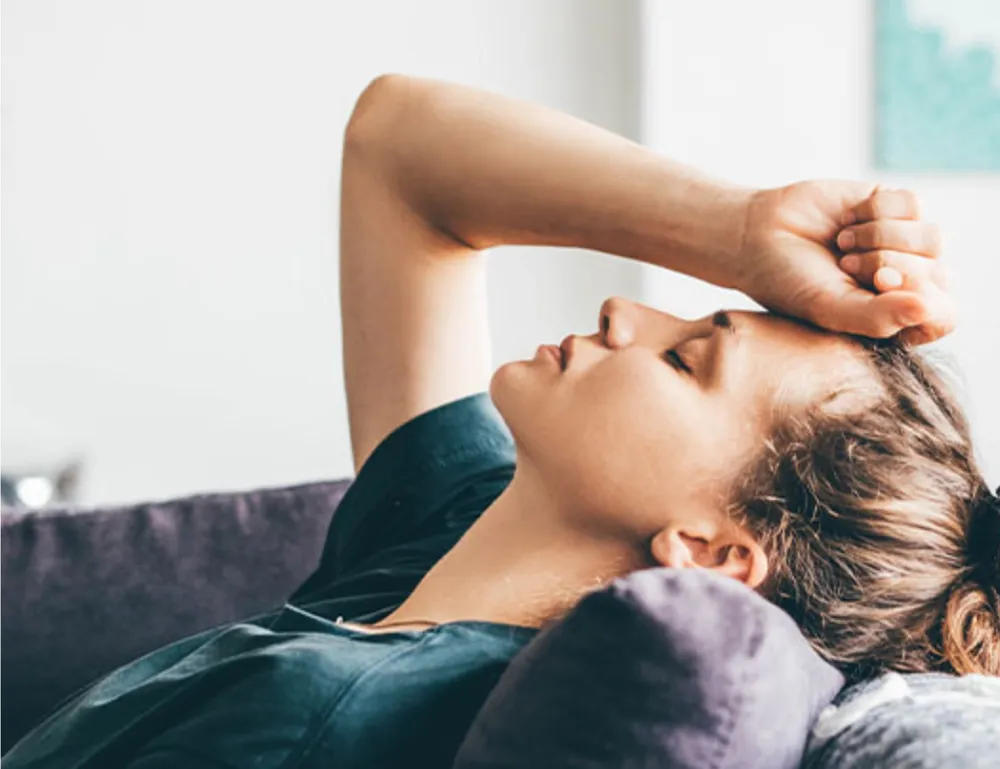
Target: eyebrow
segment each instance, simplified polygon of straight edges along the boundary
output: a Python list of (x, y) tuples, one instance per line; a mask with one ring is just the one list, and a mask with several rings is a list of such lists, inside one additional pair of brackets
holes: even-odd
[[(723, 335), (712, 333), (711, 338), (711, 351), (710, 376), (712, 380), (717, 380), (721, 376), (723, 365), (722, 354), (724, 346), (729, 346), (722, 344)], [(714, 313), (711, 319), (713, 332), (717, 329), (729, 331), (731, 335), (736, 335), (737, 329), (729, 313), (721, 310)]]
[(727, 312), (721, 310), (714, 313), (712, 317), (712, 324), (714, 328), (726, 329), (735, 334), (736, 330), (731, 317)]

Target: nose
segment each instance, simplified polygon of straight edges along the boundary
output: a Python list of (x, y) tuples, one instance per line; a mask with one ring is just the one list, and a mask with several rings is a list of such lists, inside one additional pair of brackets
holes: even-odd
[(699, 327), (704, 326), (705, 320), (691, 321), (684, 320), (660, 309), (637, 303), (621, 297), (614, 296), (605, 300), (600, 307), (599, 322), (599, 340), (610, 349), (621, 349), (639, 344), (658, 349), (665, 344), (673, 344)]
[(637, 309), (636, 305), (629, 300), (621, 297), (614, 296), (605, 300), (600, 307), (599, 320), (600, 339), (608, 348), (615, 349), (626, 347), (635, 341)]

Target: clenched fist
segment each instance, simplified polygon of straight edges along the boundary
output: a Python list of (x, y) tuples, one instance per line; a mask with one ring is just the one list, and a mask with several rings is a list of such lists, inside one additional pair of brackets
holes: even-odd
[(955, 309), (939, 259), (941, 247), (938, 227), (922, 220), (916, 195), (908, 191), (880, 188), (867, 183), (840, 181), (810, 181), (757, 192), (750, 201), (743, 245), (735, 266), (734, 286), (770, 310), (803, 318), (829, 330), (877, 338), (896, 336), (913, 345), (936, 340), (954, 329)]

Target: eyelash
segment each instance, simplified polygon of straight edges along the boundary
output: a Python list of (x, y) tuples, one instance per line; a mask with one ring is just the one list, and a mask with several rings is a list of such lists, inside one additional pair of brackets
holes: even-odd
[(671, 366), (688, 374), (694, 374), (691, 368), (681, 355), (675, 349), (669, 349), (664, 354), (664, 358)]

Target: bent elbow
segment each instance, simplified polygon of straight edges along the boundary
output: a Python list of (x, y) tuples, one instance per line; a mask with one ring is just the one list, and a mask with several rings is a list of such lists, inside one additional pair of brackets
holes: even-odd
[(344, 133), (344, 143), (345, 153), (363, 151), (378, 143), (396, 121), (400, 110), (411, 90), (412, 78), (397, 74), (384, 74), (376, 77), (366, 86), (355, 103)]

